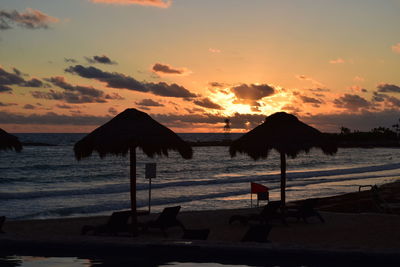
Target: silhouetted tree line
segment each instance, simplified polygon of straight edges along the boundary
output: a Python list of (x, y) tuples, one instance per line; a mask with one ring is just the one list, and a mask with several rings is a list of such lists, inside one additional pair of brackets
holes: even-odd
[(368, 132), (363, 132), (356, 130), (352, 130), (346, 127), (340, 127), (340, 133), (328, 134), (339, 146), (346, 147), (363, 147), (386, 146), (400, 146), (400, 118), (398, 123), (392, 125), (392, 129), (384, 127), (380, 127), (374, 128)]

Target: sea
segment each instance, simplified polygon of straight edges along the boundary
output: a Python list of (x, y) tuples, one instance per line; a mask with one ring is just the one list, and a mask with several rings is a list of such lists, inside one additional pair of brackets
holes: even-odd
[[(42, 145), (26, 145), (21, 153), (10, 151), (0, 151), (0, 215), (5, 215), (10, 220), (37, 219), (109, 215), (112, 211), (130, 209), (129, 157), (109, 156), (102, 159), (95, 153), (90, 157), (77, 162), (74, 156), (73, 145), (87, 134), (33, 133), (16, 134), (23, 143), (42, 143)], [(270, 200), (278, 200), (280, 196), (280, 162), (278, 153), (272, 152), (267, 159), (255, 161), (243, 153), (233, 158), (228, 153), (229, 148), (224, 146), (209, 146), (207, 147), (193, 147), (194, 154), (191, 160), (182, 159), (178, 153), (171, 151), (168, 157), (159, 157), (149, 158), (139, 150), (137, 154), (137, 202), (140, 209), (147, 210), (151, 206), (151, 212), (160, 212), (164, 207), (180, 205), (182, 211), (227, 209), (250, 207), (252, 197), (254, 205), (255, 196), (250, 195), (250, 181), (262, 184), (270, 188)], [(358, 191), (361, 185), (378, 185), (398, 180), (400, 176), (400, 148), (340, 148), (336, 155), (329, 156), (316, 149), (287, 160), (287, 184), (286, 195), (287, 201), (318, 197), (323, 197)], [(214, 133), (188, 133), (179, 135), (186, 141), (218, 141), (228, 137), (224, 134)], [(156, 179), (145, 179), (145, 167), (147, 163), (156, 163)], [(229, 138), (234, 139), (241, 135), (231, 133)]]

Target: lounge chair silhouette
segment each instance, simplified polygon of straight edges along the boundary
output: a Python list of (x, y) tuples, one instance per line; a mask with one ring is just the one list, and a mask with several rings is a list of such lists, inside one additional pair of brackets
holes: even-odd
[(4, 230), (3, 232), (2, 227), (6, 219), (6, 217), (4, 216), (0, 216), (0, 233), (4, 233)]
[(251, 225), (245, 234), (241, 241), (244, 242), (259, 242), (263, 243), (270, 242), (268, 239), (268, 236), (270, 232), (272, 227), (268, 224), (259, 224), (257, 225)]
[(279, 210), (281, 206), (281, 201), (271, 201), (266, 205), (265, 205), (261, 212), (257, 214), (237, 215), (232, 215), (229, 220), (229, 224), (231, 224), (236, 221), (238, 221), (242, 224), (246, 224), (250, 221), (256, 221), (262, 224), (266, 224), (270, 222), (270, 220), (275, 219), (279, 219), (282, 223), (286, 225), (285, 217), (284, 216)]
[(183, 224), (176, 218), (180, 210), (181, 206), (176, 206), (174, 207), (169, 207), (165, 208), (155, 220), (149, 221), (143, 224), (143, 231), (147, 231), (150, 228), (158, 228), (163, 232), (164, 236), (168, 236), (166, 232), (166, 229), (173, 227), (181, 227), (183, 231), (185, 228)]
[(202, 229), (185, 229), (183, 234), (182, 239), (197, 240), (207, 240), (208, 236), (210, 232), (210, 229), (206, 228)]
[(111, 234), (116, 235), (123, 232), (129, 232), (130, 230), (130, 225), (128, 222), (130, 217), (132, 213), (130, 210), (125, 210), (127, 211), (123, 211), (113, 212), (108, 221), (107, 224), (94, 226), (92, 225), (87, 225), (83, 226), (81, 231), (81, 235), (85, 235), (86, 234), (91, 233), (95, 235), (102, 234)]
[(307, 218), (315, 216), (316, 217), (318, 217), (321, 222), (326, 222), (317, 210), (315, 210), (315, 205), (316, 207), (318, 199), (307, 199), (302, 202), (300, 206), (292, 208), (288, 208), (286, 212), (286, 216), (289, 217), (296, 217), (298, 221), (299, 219), (303, 219), (304, 222), (307, 222)]

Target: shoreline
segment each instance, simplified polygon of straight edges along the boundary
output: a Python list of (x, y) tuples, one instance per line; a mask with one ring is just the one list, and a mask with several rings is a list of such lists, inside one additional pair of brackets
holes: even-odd
[[(195, 211), (184, 211), (184, 206), (178, 217), (188, 229), (210, 228), (211, 232), (207, 241), (192, 241), (182, 240), (182, 231), (178, 228), (172, 228), (168, 230), (168, 237), (164, 237), (158, 229), (134, 238), (130, 236), (80, 236), (80, 230), (83, 225), (96, 225), (105, 223), (109, 216), (85, 217), (36, 220), (14, 221), (6, 221), (3, 227), (5, 234), (0, 234), (0, 251), (35, 253), (42, 251), (68, 251), (72, 253), (79, 251), (107, 251), (112, 254), (131, 249), (142, 250), (182, 250), (192, 251), (199, 247), (203, 251), (209, 253), (215, 250), (221, 253), (238, 250), (245, 255), (245, 251), (259, 250), (259, 254), (277, 251), (294, 254), (308, 253), (319, 255), (325, 254), (334, 255), (343, 253), (359, 257), (361, 255), (378, 255), (391, 257), (400, 253), (400, 234), (398, 230), (400, 223), (400, 213), (390, 214), (377, 213), (373, 210), (364, 210), (372, 206), (365, 205), (364, 209), (355, 214), (353, 208), (358, 202), (364, 203), (369, 191), (357, 192), (332, 197), (320, 198), (318, 207), (326, 222), (322, 223), (314, 217), (307, 223), (293, 219), (288, 220), (289, 226), (282, 225), (279, 221), (272, 221), (273, 227), (269, 236), (270, 243), (264, 244), (240, 242), (248, 227), (240, 224), (227, 224), (230, 216), (236, 214), (245, 214), (257, 212), (262, 208), (254, 208)], [(380, 186), (384, 196), (390, 204), (400, 204), (400, 180)], [(158, 214), (152, 214), (143, 217), (139, 217), (139, 221), (147, 221), (155, 218)]]

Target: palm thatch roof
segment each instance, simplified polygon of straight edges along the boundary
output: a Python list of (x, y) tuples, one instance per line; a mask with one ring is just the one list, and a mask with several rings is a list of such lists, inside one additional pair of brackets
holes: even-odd
[(314, 147), (319, 148), (326, 154), (332, 155), (337, 152), (337, 147), (325, 137), (326, 136), (316, 129), (298, 120), (298, 118), (293, 115), (282, 112), (278, 112), (267, 117), (264, 123), (258, 126), (232, 143), (230, 147), (230, 153), (232, 157), (236, 155), (237, 152), (241, 153), (245, 153), (255, 160), (268, 157), (269, 152), (273, 149), (290, 157), (294, 158), (301, 152), (309, 152), (310, 149)]
[(82, 139), (76, 143), (74, 147), (75, 157), (79, 160), (83, 158), (88, 157), (95, 151), (102, 157), (109, 154), (114, 155), (126, 155), (132, 147), (141, 149), (147, 156), (152, 157), (155, 155), (163, 155), (168, 156), (168, 151), (173, 150), (178, 151), (183, 158), (187, 159), (191, 158), (193, 153), (192, 148), (177, 135), (173, 131), (162, 125), (153, 119), (146, 113), (133, 109), (127, 109), (115, 117), (105, 124), (99, 127)]
[(0, 150), (15, 150), (16, 152), (20, 152), (22, 149), (22, 145), (16, 136), (10, 134), (0, 128)]

